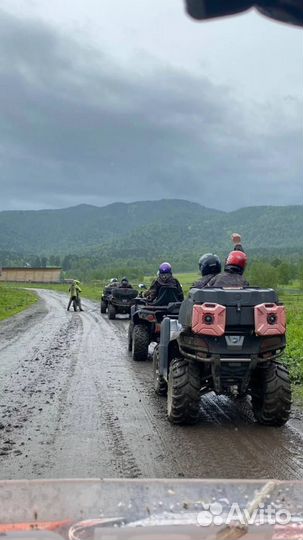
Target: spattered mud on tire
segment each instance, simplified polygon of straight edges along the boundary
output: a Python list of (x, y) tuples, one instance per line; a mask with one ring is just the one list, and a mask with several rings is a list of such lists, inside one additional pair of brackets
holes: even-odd
[(303, 479), (303, 461), (302, 414), (297, 410), (293, 410), (291, 420), (283, 428), (269, 428), (255, 424), (248, 399), (233, 401), (211, 395), (202, 397), (198, 425), (183, 427), (170, 425), (166, 417), (166, 399), (155, 395), (153, 388), (152, 362), (134, 362), (127, 350), (127, 336), (128, 320), (122, 316), (113, 321), (101, 315), (99, 303), (83, 301), (84, 313), (66, 312), (67, 297), (51, 291), (38, 291), (42, 301), (27, 312), (0, 325), (0, 479), (37, 478), (114, 477), (137, 478), (143, 477), (162, 478), (258, 478)]

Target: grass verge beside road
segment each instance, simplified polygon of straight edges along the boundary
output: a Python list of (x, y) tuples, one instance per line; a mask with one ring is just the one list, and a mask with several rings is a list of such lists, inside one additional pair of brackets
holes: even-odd
[(37, 296), (33, 292), (27, 291), (21, 288), (16, 286), (12, 287), (10, 286), (8, 287), (0, 283), (0, 321), (10, 317), (26, 309), (36, 302), (37, 302)]
[(288, 366), (293, 386), (294, 396), (303, 403), (303, 294), (293, 294), (288, 290), (281, 290), (279, 296), (280, 300), (285, 304), (287, 315), (287, 345), (285, 354), (283, 360)]
[[(82, 292), (80, 297), (85, 298), (96, 301), (100, 301), (101, 297), (101, 294), (106, 282), (101, 280), (100, 283), (81, 283), (80, 285)], [(35, 284), (22, 284), (22, 287), (53, 290), (59, 292), (69, 294), (68, 289), (69, 291), (69, 284), (58, 283), (50, 284)]]

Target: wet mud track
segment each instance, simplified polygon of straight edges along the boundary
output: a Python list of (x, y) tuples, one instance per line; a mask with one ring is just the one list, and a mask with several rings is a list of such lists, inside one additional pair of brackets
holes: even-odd
[(294, 411), (292, 419), (282, 428), (267, 428), (254, 423), (248, 401), (235, 402), (212, 395), (202, 397), (200, 421), (196, 426), (180, 427), (170, 425), (166, 418), (166, 400), (155, 395), (153, 391), (151, 362), (134, 363), (127, 352), (127, 319), (111, 321), (100, 314), (98, 303), (83, 300), (84, 313), (66, 312), (67, 297), (52, 291), (40, 290), (40, 303), (22, 314), (0, 325), (0, 479), (39, 478), (121, 477), (130, 478), (150, 477), (155, 478), (258, 478), (303, 479), (303, 423), (300, 411)]

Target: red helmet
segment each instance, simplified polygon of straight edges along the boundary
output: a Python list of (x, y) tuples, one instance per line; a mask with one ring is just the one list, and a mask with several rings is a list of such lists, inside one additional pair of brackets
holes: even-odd
[(228, 256), (226, 261), (226, 265), (231, 265), (236, 266), (244, 270), (246, 266), (248, 259), (247, 255), (244, 252), (240, 251), (231, 251)]

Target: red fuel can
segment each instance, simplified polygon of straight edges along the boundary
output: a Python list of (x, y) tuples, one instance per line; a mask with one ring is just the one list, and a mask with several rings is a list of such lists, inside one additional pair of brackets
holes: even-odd
[(194, 333), (212, 336), (221, 336), (225, 333), (226, 317), (226, 307), (219, 304), (209, 303), (204, 303), (201, 305), (193, 305), (192, 324), (192, 330)]
[(258, 335), (278, 335), (285, 334), (286, 328), (286, 320), (285, 307), (274, 304), (260, 304), (254, 307), (255, 333)]

